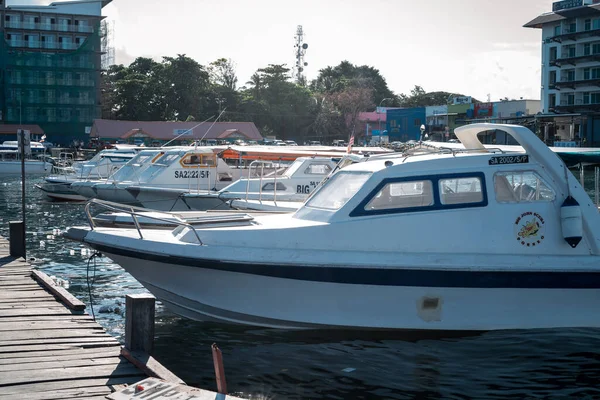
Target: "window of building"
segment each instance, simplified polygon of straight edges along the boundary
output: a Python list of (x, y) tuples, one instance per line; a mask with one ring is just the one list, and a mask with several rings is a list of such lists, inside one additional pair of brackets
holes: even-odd
[(600, 67), (595, 67), (597, 68), (591, 68), (591, 79), (600, 79)]
[(432, 184), (431, 180), (421, 180), (417, 181), (395, 182), (386, 184), (366, 205), (364, 208), (366, 211), (371, 210), (384, 210), (395, 209), (414, 208), (432, 206), (434, 203)]
[(440, 198), (441, 204), (447, 205), (448, 204), (460, 204), (479, 203), (483, 201), (482, 187), (480, 178), (476, 177), (465, 177), (463, 178), (441, 179), (439, 181)]
[(571, 33), (576, 32), (576, 22), (573, 21), (568, 24), (568, 33)]
[(600, 29), (600, 18), (597, 18), (592, 20), (592, 29)]
[(591, 69), (589, 68), (584, 68), (583, 71), (583, 78), (584, 80), (588, 80), (591, 79)]
[(590, 100), (590, 104), (600, 104), (600, 92), (594, 92), (596, 93), (591, 93)]
[(574, 94), (571, 93), (566, 95), (566, 101), (567, 105), (574, 105), (575, 103), (575, 98)]
[(584, 31), (588, 31), (591, 30), (592, 24), (591, 19), (587, 19), (585, 20), (584, 21)]
[(576, 47), (574, 46), (569, 46), (567, 50), (568, 50), (568, 57), (571, 58), (576, 57)]
[(558, 25), (554, 27), (554, 35), (556, 36), (561, 34), (561, 27), (562, 26)]
[(557, 47), (551, 47), (550, 50), (550, 61), (553, 61), (557, 59)]
[(590, 92), (584, 92), (583, 95), (583, 104), (590, 104)]
[(583, 45), (583, 55), (585, 56), (589, 56), (591, 53), (591, 44), (589, 43), (587, 43)]
[(571, 82), (575, 80), (575, 70), (568, 70), (566, 74), (566, 80), (567, 82)]
[(592, 46), (592, 54), (600, 54), (600, 43), (594, 43)]
[(554, 108), (556, 105), (556, 95), (554, 94), (549, 94), (548, 99), (548, 104), (549, 108)]
[(79, 24), (79, 20), (75, 20), (74, 23), (77, 27)]
[(494, 176), (494, 184), (497, 201), (502, 203), (513, 202), (546, 202), (555, 200), (555, 193), (535, 171), (515, 171), (513, 172), (497, 172)]
[(11, 40), (12, 36), (11, 34), (7, 34), (6, 37), (7, 40)]
[(415, 126), (419, 127), (421, 124), (421, 120), (419, 118), (415, 118), (417, 119), (414, 119), (414, 126)]
[(555, 84), (556, 82), (556, 71), (550, 71), (549, 74), (549, 83), (551, 84)]
[(34, 21), (35, 23), (39, 23), (40, 21), (39, 17), (34, 17)]

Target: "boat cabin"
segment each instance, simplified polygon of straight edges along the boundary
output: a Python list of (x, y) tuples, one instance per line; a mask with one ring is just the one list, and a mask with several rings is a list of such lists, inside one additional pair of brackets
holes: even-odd
[[(324, 223), (344, 222), (345, 230), (340, 232), (341, 236), (352, 235), (353, 222), (374, 232), (380, 242), (394, 240), (411, 243), (411, 251), (419, 252), (472, 251), (493, 253), (506, 252), (507, 248), (519, 254), (582, 254), (597, 253), (599, 248), (598, 236), (590, 235), (590, 224), (598, 225), (598, 211), (587, 194), (559, 157), (539, 141), (531, 131), (520, 126), (484, 124), (475, 124), (456, 129), (456, 134), (463, 145), (463, 149), (427, 149), (419, 146), (410, 153), (391, 156), (374, 156), (368, 161), (349, 166), (334, 174), (294, 215), (294, 219)], [(492, 128), (502, 129), (515, 138), (521, 147), (513, 152), (484, 147), (476, 136)], [(580, 241), (574, 246), (566, 239), (572, 223)], [(575, 209), (573, 218), (564, 217)], [(377, 239), (373, 244), (373, 251), (378, 249)], [(571, 199), (577, 207), (569, 209)]]

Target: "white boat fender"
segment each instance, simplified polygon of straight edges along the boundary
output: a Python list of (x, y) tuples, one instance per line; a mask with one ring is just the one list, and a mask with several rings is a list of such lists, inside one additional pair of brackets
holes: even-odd
[(568, 196), (563, 203), (561, 207), (561, 226), (564, 240), (573, 248), (576, 248), (582, 239), (583, 231), (582, 215), (580, 205), (572, 196)]

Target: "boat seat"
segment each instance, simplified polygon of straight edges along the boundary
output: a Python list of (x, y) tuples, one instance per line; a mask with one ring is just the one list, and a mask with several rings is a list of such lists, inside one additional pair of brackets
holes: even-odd
[(483, 201), (483, 196), (481, 191), (476, 191), (474, 192), (469, 192), (449, 193), (441, 194), (441, 199), (443, 204), (461, 204), (478, 203)]
[(496, 195), (496, 200), (499, 202), (517, 202), (518, 200), (513, 187), (508, 181), (507, 176), (499, 175), (494, 176), (494, 184)]

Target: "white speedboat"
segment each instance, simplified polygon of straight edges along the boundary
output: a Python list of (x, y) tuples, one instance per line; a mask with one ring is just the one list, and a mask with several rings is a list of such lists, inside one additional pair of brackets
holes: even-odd
[[(10, 150), (6, 149), (4, 150), (0, 150), (0, 176), (9, 175), (20, 175), (22, 171), (20, 152), (17, 150)], [(28, 175), (41, 175), (50, 174), (53, 165), (43, 159), (27, 158), (25, 160), (25, 173)]]
[(72, 188), (72, 184), (78, 182), (93, 182), (98, 183), (100, 179), (105, 179), (118, 170), (136, 155), (134, 150), (113, 150), (107, 149), (99, 152), (91, 159), (86, 162), (77, 162), (68, 168), (62, 168), (56, 169), (59, 173), (51, 175), (45, 178), (45, 182), (35, 187), (39, 189), (47, 196), (55, 200), (72, 201), (86, 201), (86, 197), (78, 193)]
[[(228, 165), (214, 153), (213, 149), (208, 147), (183, 147), (159, 150), (157, 154), (149, 150), (140, 153), (140, 159), (133, 159), (129, 168), (120, 171), (105, 182), (95, 184), (92, 188), (96, 197), (103, 200), (125, 204), (140, 206), (155, 210), (170, 211), (178, 198), (183, 194), (191, 190), (204, 192), (221, 189), (241, 177), (243, 171), (247, 170), (233, 168)], [(85, 185), (72, 186), (77, 190)]]
[[(296, 213), (257, 217), (240, 220), (207, 220), (200, 227), (182, 223), (174, 230), (70, 227), (66, 236), (102, 252), (126, 269), (171, 310), (188, 318), (282, 328), (335, 328), (449, 330), (482, 330), (572, 327), (600, 327), (600, 215), (590, 199), (563, 162), (529, 130), (517, 125), (475, 124), (458, 128), (455, 132), (465, 149), (421, 152), (418, 146), (412, 154), (375, 157), (339, 170), (318, 189)], [(485, 148), (476, 135), (494, 129), (508, 133), (522, 146), (522, 150), (508, 153)]]

